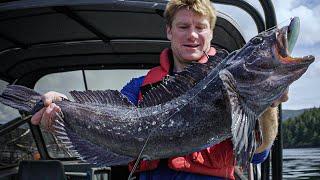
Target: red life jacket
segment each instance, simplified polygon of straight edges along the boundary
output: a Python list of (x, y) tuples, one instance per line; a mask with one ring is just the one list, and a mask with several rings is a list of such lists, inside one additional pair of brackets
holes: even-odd
[[(213, 146), (200, 151), (201, 152), (195, 152), (185, 156), (173, 157), (168, 159), (168, 167), (175, 170), (200, 174), (214, 176), (222, 177), (230, 179), (235, 179), (234, 174), (234, 167), (235, 161), (233, 151), (233, 147), (232, 143), (230, 139), (229, 139)], [(170, 49), (165, 49), (160, 55), (160, 66), (153, 68), (149, 71), (144, 79), (142, 86), (155, 83), (161, 81), (169, 72), (170, 66), (169, 53)], [(146, 160), (143, 160), (135, 171), (138, 172), (156, 169), (158, 167), (160, 160), (154, 160), (150, 161)], [(207, 55), (212, 56), (216, 54), (216, 50), (212, 47)], [(198, 61), (201, 63), (206, 63), (208, 59), (205, 56)], [(129, 165), (129, 170), (131, 171), (135, 162), (131, 162)], [(142, 98), (141, 91), (139, 95), (139, 100), (143, 99)]]

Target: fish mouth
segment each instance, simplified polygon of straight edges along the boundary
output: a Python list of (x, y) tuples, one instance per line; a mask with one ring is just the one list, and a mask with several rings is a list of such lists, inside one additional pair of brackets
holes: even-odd
[(299, 63), (306, 63), (310, 64), (314, 61), (315, 57), (311, 55), (300, 57), (293, 57), (292, 58), (291, 53), (296, 42), (299, 34), (300, 28), (300, 21), (298, 17), (293, 17), (295, 18), (292, 18), (290, 23), (289, 26), (284, 27), (276, 31), (276, 37), (275, 54), (279, 61), (285, 64)]

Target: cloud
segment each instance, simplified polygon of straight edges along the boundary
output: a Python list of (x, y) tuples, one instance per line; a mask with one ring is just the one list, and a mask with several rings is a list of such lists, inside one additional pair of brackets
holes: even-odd
[(320, 30), (320, 4), (312, 6), (309, 6), (301, 1), (295, 0), (290, 0), (282, 1), (274, 0), (273, 2), (275, 7), (278, 23), (285, 23), (282, 25), (285, 25), (289, 23), (289, 18), (292, 17), (297, 16), (300, 18), (301, 24), (300, 36), (298, 40), (297, 45), (314, 45), (318, 43), (320, 43), (320, 38), (319, 34)]
[(300, 79), (296, 81), (290, 86), (289, 91), (289, 98), (288, 102), (284, 103), (283, 104), (283, 109), (299, 109), (316, 107), (320, 107), (319, 101), (320, 97), (320, 93), (318, 93), (318, 91), (320, 87), (320, 78), (312, 77), (313, 78), (307, 77), (307, 74), (304, 74)]
[[(307, 2), (296, 0), (288, 0), (284, 1), (278, 0), (273, 0), (274, 5), (276, 13), (278, 24), (282, 26), (288, 25), (291, 17), (299, 16), (301, 24), (300, 35), (298, 40), (297, 45), (312, 45), (320, 43), (320, 37), (318, 34), (320, 31), (320, 3), (316, 1), (312, 1), (310, 0)], [(257, 34), (257, 31), (255, 26), (249, 15), (242, 10), (238, 8), (217, 4), (215, 5), (219, 11), (225, 12), (235, 19), (239, 24), (241, 28), (245, 34), (245, 39), (248, 40)], [(263, 15), (261, 6), (259, 2), (255, 0), (248, 0), (248, 2), (258, 9), (261, 14)], [(312, 4), (312, 6), (309, 5)]]

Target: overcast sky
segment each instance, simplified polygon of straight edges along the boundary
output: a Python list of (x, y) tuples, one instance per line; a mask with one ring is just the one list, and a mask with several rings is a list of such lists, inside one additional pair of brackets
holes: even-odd
[[(283, 104), (283, 109), (298, 109), (314, 107), (320, 107), (320, 95), (319, 91), (320, 87), (320, 64), (319, 60), (320, 54), (320, 1), (312, 0), (275, 0), (273, 1), (279, 26), (289, 25), (290, 17), (298, 16), (300, 19), (301, 28), (299, 37), (296, 45), (293, 51), (293, 56), (303, 56), (312, 54), (316, 57), (316, 61), (312, 64), (306, 73), (297, 81), (290, 86), (289, 97), (289, 101)], [(244, 31), (246, 40), (248, 40), (257, 33), (256, 29), (252, 22), (248, 22), (248, 15), (240, 9), (236, 10), (223, 6), (216, 5), (218, 10), (225, 11), (238, 21), (240, 26)], [(249, 2), (261, 11), (262, 9), (259, 5), (259, 0), (246, 0)]]

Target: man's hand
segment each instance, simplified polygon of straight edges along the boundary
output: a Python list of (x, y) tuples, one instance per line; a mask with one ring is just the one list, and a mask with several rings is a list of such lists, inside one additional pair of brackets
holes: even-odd
[(285, 102), (288, 100), (288, 90), (286, 90), (286, 92), (267, 109), (261, 116), (259, 120), (260, 125), (262, 133), (262, 142), (260, 146), (256, 149), (255, 153), (260, 153), (264, 151), (265, 149), (270, 148), (273, 143), (277, 135), (278, 131), (278, 108), (277, 108), (280, 103)]
[(278, 107), (279, 105), (280, 104), (287, 101), (289, 97), (288, 96), (288, 89), (287, 89), (282, 96), (271, 105), (271, 107)]
[(43, 126), (48, 130), (50, 130), (51, 129), (53, 120), (56, 118), (56, 113), (62, 112), (61, 111), (60, 107), (55, 104), (54, 102), (57, 101), (61, 101), (63, 97), (64, 98), (67, 99), (67, 97), (63, 94), (57, 92), (51, 91), (46, 93), (41, 97), (41, 98), (44, 103), (44, 106), (46, 106), (32, 116), (31, 121), (32, 124), (34, 125), (38, 125), (42, 123)]

